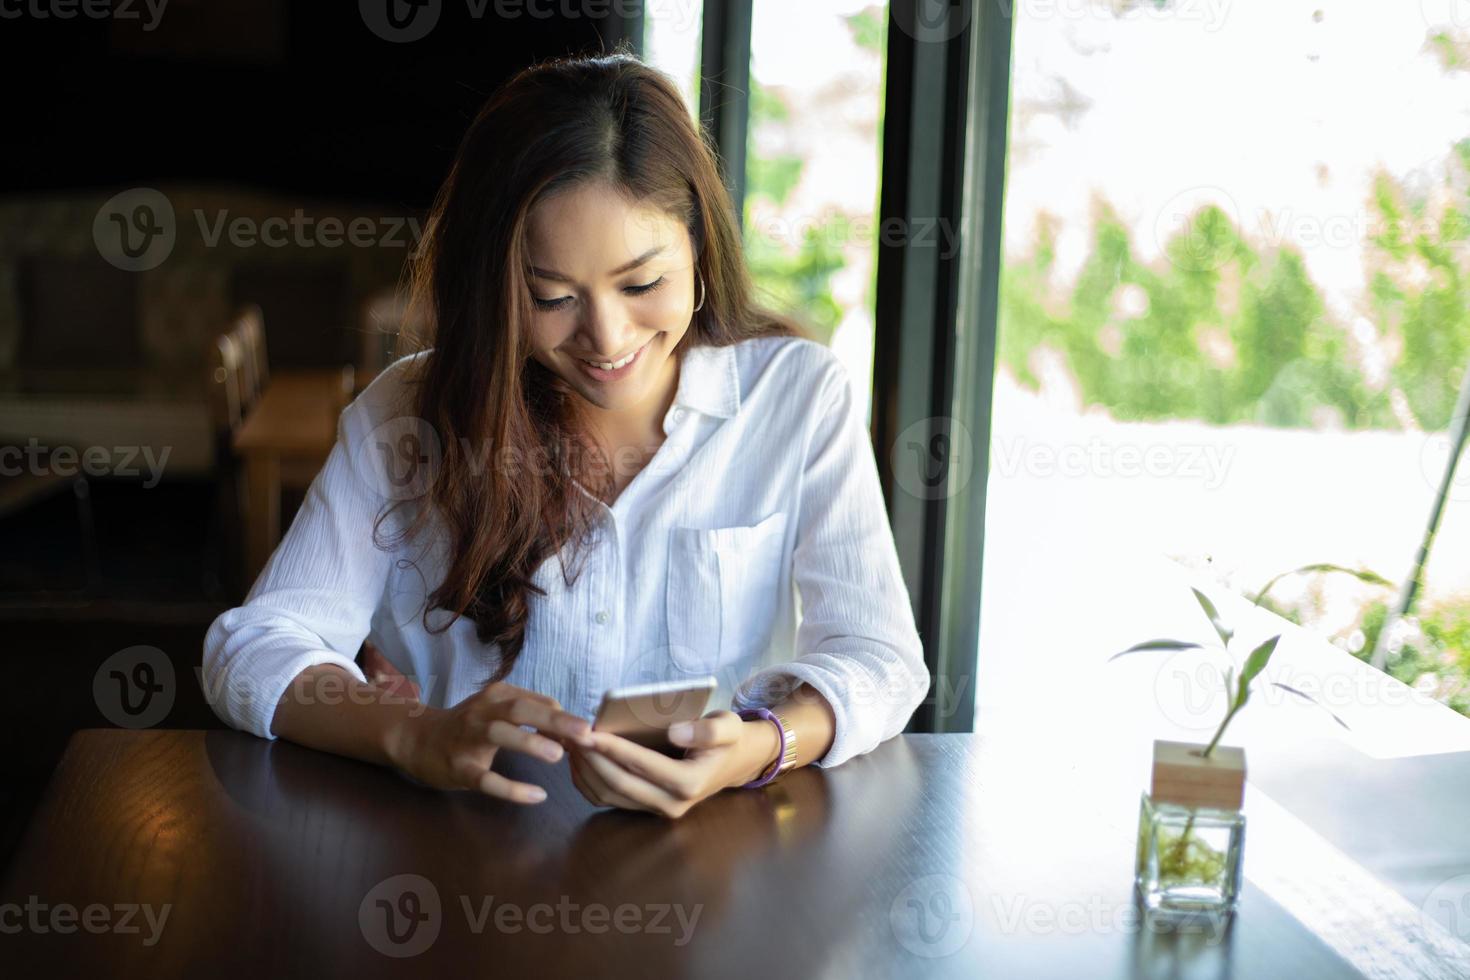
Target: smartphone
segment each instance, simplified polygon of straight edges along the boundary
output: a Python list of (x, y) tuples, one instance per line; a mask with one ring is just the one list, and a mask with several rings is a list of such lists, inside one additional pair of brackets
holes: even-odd
[(647, 684), (610, 689), (605, 693), (593, 724), (594, 730), (611, 732), (636, 743), (676, 758), (684, 756), (685, 748), (668, 741), (667, 730), (675, 723), (695, 720), (703, 716), (717, 684), (715, 676)]

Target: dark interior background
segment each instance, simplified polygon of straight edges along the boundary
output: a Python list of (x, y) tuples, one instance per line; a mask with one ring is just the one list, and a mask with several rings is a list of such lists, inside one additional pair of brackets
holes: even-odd
[[(393, 43), (373, 34), (358, 3), (272, 0), (170, 0), (154, 31), (143, 30), (149, 11), (133, 2), (139, 20), (10, 16), (0, 22), (0, 127), (7, 150), (0, 154), (0, 199), (16, 202), (38, 195), (176, 184), (245, 188), (298, 198), (361, 201), (400, 214), (422, 213), (430, 203), (465, 127), (494, 86), (520, 68), (546, 56), (611, 49), (621, 26), (608, 18), (498, 17), (493, 2), (478, 19), (464, 0), (443, 2), (435, 29), (413, 43)], [(125, 479), (90, 480), (100, 584), (85, 602), (37, 602), (24, 596), (70, 576), (77, 534), (74, 502), (66, 493), (0, 516), (0, 651), (7, 679), (6, 718), (0, 737), (0, 867), (7, 862), (41, 791), (73, 730), (110, 724), (94, 703), (91, 684), (100, 664), (115, 651), (143, 643), (165, 651), (179, 680), (177, 701), (163, 726), (193, 728), (219, 725), (195, 681), (204, 632), (214, 617), (241, 597), (201, 588), (209, 541), (212, 480), (169, 480), (149, 490)], [(95, 337), (46, 336), (53, 349), (29, 350), (33, 362), (128, 359), (136, 340), (108, 319), (136, 287), (100, 268), (92, 290), (76, 290), (67, 265), (52, 263), (24, 302), (85, 309)], [(290, 293), (299, 283), (267, 273), (243, 273), (235, 290)]]
[(437, 23), (425, 37), (407, 44), (384, 41), (368, 28), (356, 3), (273, 0), (170, 0), (153, 31), (143, 30), (148, 17), (141, 0), (131, 0), (141, 20), (24, 18), (0, 21), (0, 75), (7, 95), (3, 111), (10, 153), (0, 154), (0, 178), (6, 193), (47, 189), (108, 188), (181, 179), (251, 184), (261, 189), (342, 197), (421, 208), (428, 206), (465, 127), (491, 90), (514, 71), (546, 56), (603, 49), (617, 28), (606, 18), (497, 17), (491, 0), (480, 18), (466, 0), (443, 1)]

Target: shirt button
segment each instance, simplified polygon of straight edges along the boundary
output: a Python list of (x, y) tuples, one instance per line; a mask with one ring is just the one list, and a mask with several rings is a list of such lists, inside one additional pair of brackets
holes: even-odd
[(678, 423), (682, 421), (684, 414), (684, 410), (681, 408), (675, 408), (672, 415), (673, 422)]
[(595, 621), (600, 625), (604, 625), (608, 622), (610, 617), (608, 612), (605, 610), (596, 612)]

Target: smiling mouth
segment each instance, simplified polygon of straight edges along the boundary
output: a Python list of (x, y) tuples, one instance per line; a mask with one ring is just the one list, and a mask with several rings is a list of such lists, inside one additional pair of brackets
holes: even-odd
[(630, 364), (648, 344), (647, 340), (642, 346), (620, 359), (613, 361), (575, 357), (579, 362), (603, 371), (615, 371)]
[(593, 357), (579, 357), (573, 354), (572, 359), (582, 366), (582, 370), (597, 381), (612, 381), (623, 376), (639, 358), (653, 341), (652, 335), (634, 353), (625, 355), (616, 360), (591, 359)]

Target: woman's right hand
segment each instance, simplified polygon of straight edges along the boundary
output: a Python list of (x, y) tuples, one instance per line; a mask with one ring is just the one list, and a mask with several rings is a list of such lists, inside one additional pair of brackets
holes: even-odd
[[(447, 789), (474, 789), (485, 794), (521, 803), (539, 803), (546, 798), (545, 790), (536, 785), (511, 780), (489, 769), (497, 752), (503, 748), (524, 752), (549, 762), (559, 762), (564, 752), (560, 737), (591, 747), (590, 722), (564, 711), (554, 698), (502, 682), (492, 684), (448, 709), (428, 709), (404, 721), (400, 735), (388, 751), (393, 764), (409, 776), (431, 787)], [(522, 725), (532, 726), (537, 731), (527, 731)]]

